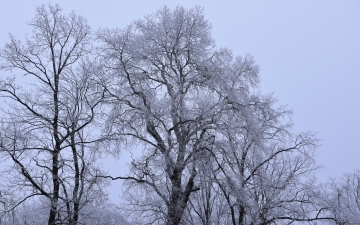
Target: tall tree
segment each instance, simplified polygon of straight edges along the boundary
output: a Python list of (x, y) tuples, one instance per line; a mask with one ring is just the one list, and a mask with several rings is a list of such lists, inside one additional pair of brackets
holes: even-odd
[[(313, 164), (313, 152), (317, 145), (317, 141), (312, 134), (293, 135), (291, 129), (291, 123), (284, 122), (290, 113), (287, 109), (274, 107), (275, 101), (273, 97), (260, 94), (258, 87), (259, 82), (258, 67), (251, 56), (233, 57), (231, 51), (226, 49), (216, 49), (211, 34), (211, 25), (205, 20), (202, 9), (198, 7), (188, 10), (178, 6), (174, 10), (164, 7), (155, 13), (133, 23), (123, 30), (102, 30), (97, 34), (103, 45), (99, 50), (109, 82), (106, 87), (114, 102), (112, 113), (109, 117), (108, 131), (127, 141), (133, 140), (141, 150), (141, 156), (133, 159), (130, 176), (112, 177), (114, 179), (126, 179), (128, 187), (127, 194), (128, 203), (132, 210), (143, 216), (137, 216), (141, 223), (174, 225), (185, 223), (184, 214), (189, 204), (193, 207), (188, 209), (189, 215), (198, 215), (203, 224), (210, 224), (211, 211), (217, 198), (211, 196), (214, 191), (221, 196), (221, 203), (227, 202), (230, 218), (226, 219), (234, 224), (269, 224), (279, 219), (300, 220), (308, 221), (306, 211), (295, 214), (297, 203), (306, 191), (300, 180), (317, 168)], [(192, 199), (192, 195), (207, 201)], [(221, 220), (222, 214), (218, 212), (217, 217)], [(306, 217), (299, 217), (300, 213), (305, 213)], [(292, 203), (291, 209), (285, 210)], [(203, 165), (209, 166), (205, 171)], [(293, 216), (286, 217), (287, 212)]]
[[(108, 84), (107, 89), (115, 101), (113, 113), (109, 117), (109, 129), (121, 137), (135, 140), (142, 151), (142, 156), (132, 162), (132, 174), (126, 178), (132, 190), (147, 191), (152, 190), (153, 196), (148, 195), (141, 200), (131, 199), (134, 209), (148, 219), (148, 223), (169, 224), (180, 224), (191, 193), (200, 189), (194, 184), (197, 176), (197, 158), (213, 141), (212, 129), (224, 97), (212, 87), (221, 76), (227, 68), (221, 65), (220, 61), (232, 60), (228, 51), (213, 51), (214, 44), (210, 34), (211, 25), (205, 20), (201, 7), (187, 10), (179, 6), (173, 11), (165, 7), (157, 12), (133, 23), (124, 30), (110, 30), (106, 29), (99, 32), (99, 38), (104, 42), (100, 51), (109, 75), (114, 83)], [(151, 202), (146, 199), (151, 198)]]
[(96, 162), (97, 157), (97, 150), (96, 145), (102, 140), (94, 130), (97, 125), (98, 109), (104, 99), (104, 91), (97, 83), (94, 73), (95, 68), (90, 61), (92, 46), (92, 32), (85, 19), (72, 13), (64, 16), (59, 6), (43, 5), (36, 8), (36, 16), (29, 24), (32, 28), (32, 34), (24, 44), (10, 35), (10, 40), (0, 52), (0, 69), (4, 71), (10, 71), (14, 74), (11, 78), (2, 73), (0, 83), (0, 94), (6, 105), (3, 109), (0, 149), (2, 156), (12, 161), (2, 174), (1, 187), (2, 197), (6, 199), (5, 213), (28, 199), (40, 195), (48, 198), (49, 206), (48, 224), (77, 224), (79, 219), (79, 212), (83, 206), (94, 199), (102, 196), (103, 181), (91, 176), (91, 171), (98, 170)]

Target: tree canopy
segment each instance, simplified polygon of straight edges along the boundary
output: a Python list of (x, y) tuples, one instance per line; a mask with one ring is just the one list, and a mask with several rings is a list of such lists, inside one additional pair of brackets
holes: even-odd
[[(294, 133), (292, 129), (291, 110), (279, 105), (273, 96), (262, 93), (259, 87), (259, 67), (251, 55), (234, 56), (230, 49), (217, 47), (211, 35), (211, 24), (206, 19), (202, 7), (186, 8), (179, 6), (171, 10), (166, 6), (122, 29), (103, 28), (93, 32), (84, 18), (73, 13), (63, 15), (59, 6), (44, 5), (37, 8), (36, 15), (29, 25), (33, 28), (33, 33), (24, 44), (10, 35), (10, 41), (0, 51), (0, 71), (12, 71), (13, 76), (2, 73), (0, 79), (0, 96), (6, 105), (3, 109), (0, 137), (0, 155), (7, 163), (0, 178), (1, 219), (10, 223), (9, 212), (18, 213), (12, 223), (21, 223), (24, 217), (32, 219), (23, 208), (28, 205), (38, 210), (41, 201), (42, 221), (50, 224), (103, 224), (126, 223), (120, 215), (124, 215), (132, 224), (165, 224), (169, 225), (190, 224), (230, 224), (234, 225), (312, 223), (356, 224), (359, 205), (350, 198), (358, 189), (357, 174), (348, 176), (339, 187), (335, 182), (323, 186), (316, 184), (314, 174), (319, 167), (313, 158), (320, 141), (313, 132)], [(140, 152), (134, 156), (126, 176), (119, 170), (119, 176), (111, 176), (101, 169), (99, 157), (105, 154), (110, 157), (125, 149)], [(124, 179), (124, 203), (119, 209), (107, 202), (105, 188), (109, 180)]]

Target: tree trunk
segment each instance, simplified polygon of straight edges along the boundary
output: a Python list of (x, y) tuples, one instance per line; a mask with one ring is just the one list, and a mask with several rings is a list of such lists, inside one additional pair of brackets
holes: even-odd
[(56, 220), (57, 208), (58, 203), (59, 193), (60, 184), (58, 176), (58, 154), (60, 154), (56, 151), (53, 155), (53, 165), (52, 169), (53, 181), (53, 196), (51, 200), (51, 207), (49, 216), (48, 225), (54, 225)]

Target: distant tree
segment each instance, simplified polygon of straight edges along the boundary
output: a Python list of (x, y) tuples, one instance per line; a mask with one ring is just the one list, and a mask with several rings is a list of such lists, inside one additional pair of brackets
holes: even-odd
[(103, 140), (95, 130), (99, 125), (100, 106), (104, 99), (104, 91), (98, 83), (95, 74), (96, 68), (91, 61), (92, 41), (92, 32), (85, 19), (72, 13), (64, 15), (58, 5), (43, 5), (36, 8), (36, 16), (29, 24), (32, 28), (32, 35), (26, 39), (24, 44), (10, 35), (10, 40), (0, 52), (0, 71), (10, 71), (16, 75), (8, 76), (3, 73), (0, 79), (0, 96), (3, 101), (2, 129), (0, 133), (0, 154), (2, 158), (7, 160), (6, 167), (1, 173), (0, 189), (2, 194), (0, 199), (4, 204), (1, 213), (8, 213), (24, 202), (36, 196), (44, 196), (48, 205), (43, 207), (49, 211), (47, 224), (78, 224), (80, 212), (86, 205), (104, 195), (103, 191), (104, 181), (91, 175), (99, 170), (97, 162), (99, 154), (97, 145)]
[[(79, 214), (78, 224), (103, 225), (127, 225), (129, 224), (121, 215), (119, 208), (114, 205), (109, 203), (107, 199), (99, 199), (96, 201), (94, 201), (88, 204), (84, 205)], [(8, 225), (12, 224), (17, 225), (41, 225), (47, 223), (48, 217), (49, 206), (47, 203), (47, 198), (41, 197), (25, 202), (18, 207), (10, 214), (3, 218), (0, 224), (4, 224)], [(59, 211), (60, 214), (65, 214), (67, 213)], [(64, 224), (69, 224), (65, 222)]]
[(348, 173), (344, 174), (342, 178), (333, 178), (325, 184), (323, 188), (324, 192), (321, 198), (323, 200), (322, 204), (327, 210), (326, 212), (329, 217), (333, 218), (330, 224), (343, 225), (355, 225), (360, 223), (360, 171), (356, 171), (352, 173)]
[[(211, 24), (205, 20), (202, 9), (198, 7), (188, 10), (178, 6), (173, 10), (165, 7), (152, 14), (134, 22), (124, 29), (103, 29), (97, 34), (102, 43), (99, 53), (106, 72), (104, 76), (107, 92), (113, 99), (113, 110), (109, 116), (107, 131), (125, 143), (131, 143), (130, 149), (141, 148), (141, 156), (134, 158), (131, 164), (131, 171), (128, 176), (110, 177), (114, 179), (126, 179), (127, 188), (125, 198), (129, 201), (125, 208), (138, 224), (161, 224), (174, 225), (190, 223), (197, 224), (213, 224), (219, 221), (230, 224), (273, 224), (279, 221), (310, 221), (319, 219), (317, 204), (312, 204), (312, 185), (311, 174), (317, 167), (314, 163), (313, 153), (317, 146), (317, 140), (312, 133), (293, 134), (290, 123), (286, 121), (292, 112), (282, 107), (275, 107), (276, 102), (272, 96), (261, 95), (258, 86), (259, 82), (258, 67), (251, 56), (233, 57), (231, 51), (226, 49), (216, 49), (211, 34)], [(225, 214), (223, 208), (228, 209)]]

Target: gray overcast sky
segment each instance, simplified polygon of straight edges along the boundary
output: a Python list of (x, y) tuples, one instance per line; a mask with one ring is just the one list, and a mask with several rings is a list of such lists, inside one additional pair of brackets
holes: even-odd
[(263, 93), (269, 93), (274, 92), (280, 104), (286, 104), (294, 110), (293, 120), (295, 124), (294, 128), (296, 132), (311, 130), (319, 133), (318, 137), (323, 140), (323, 144), (318, 150), (317, 161), (325, 167), (318, 175), (320, 181), (325, 181), (328, 176), (340, 176), (345, 172), (351, 172), (356, 169), (360, 169), (359, 159), (360, 153), (360, 39), (360, 0), (347, 1), (313, 0), (289, 1), (251, 1), (229, 0), (220, 1), (210, 0), (177, 1), (143, 0), (122, 1), (108, 0), (97, 1), (81, 0), (35, 0), (29, 1), (11, 0), (0, 0), (0, 46), (4, 46), (10, 32), (21, 40), (30, 31), (25, 22), (31, 20), (35, 13), (35, 5), (51, 3), (58, 3), (67, 14), (72, 10), (88, 19), (89, 24), (95, 29), (100, 27), (123, 28), (131, 22), (157, 10), (165, 4), (172, 8), (178, 4), (188, 8), (199, 5), (204, 7), (206, 18), (213, 24), (213, 36), (218, 47), (226, 47), (233, 50), (234, 55), (243, 55), (248, 53), (254, 56), (261, 69), (262, 82), (261, 87)]

